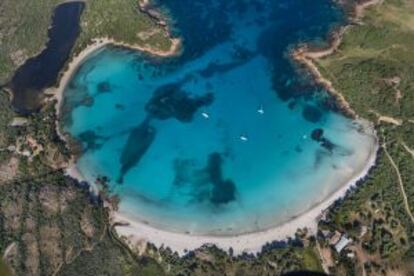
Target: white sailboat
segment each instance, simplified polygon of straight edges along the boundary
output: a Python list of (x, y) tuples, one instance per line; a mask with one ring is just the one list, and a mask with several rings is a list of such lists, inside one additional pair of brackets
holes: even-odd
[(205, 119), (209, 119), (210, 117), (210, 115), (206, 112), (202, 112), (201, 114)]
[(248, 141), (248, 137), (246, 135), (242, 134), (241, 136), (240, 134), (240, 140), (244, 142)]
[(257, 109), (257, 112), (262, 115), (264, 114), (264, 109), (262, 105)]

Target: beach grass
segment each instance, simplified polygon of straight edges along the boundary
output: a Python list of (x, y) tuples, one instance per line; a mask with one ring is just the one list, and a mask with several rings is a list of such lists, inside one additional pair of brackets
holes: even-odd
[(311, 271), (318, 272), (323, 272), (323, 268), (322, 268), (320, 260), (318, 255), (312, 247), (307, 247), (301, 252), (303, 256), (303, 260), (304, 266), (305, 268)]

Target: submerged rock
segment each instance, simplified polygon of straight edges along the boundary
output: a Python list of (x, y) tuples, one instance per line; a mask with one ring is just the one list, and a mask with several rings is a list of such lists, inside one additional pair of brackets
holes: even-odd
[(335, 147), (335, 144), (333, 143), (328, 139), (323, 136), (324, 134), (324, 133), (323, 129), (319, 128), (312, 131), (311, 138), (316, 141), (324, 148), (331, 152)]
[(147, 104), (145, 108), (151, 117), (161, 120), (164, 120), (174, 118), (182, 122), (190, 122), (199, 108), (205, 106), (212, 104), (214, 97), (212, 93), (208, 93), (202, 96), (189, 96), (188, 93), (181, 89), (180, 84), (169, 84), (159, 88), (155, 91), (153, 96)]
[(97, 89), (98, 93), (106, 93), (111, 91), (111, 86), (109, 82), (107, 81), (103, 81), (105, 82), (101, 82), (97, 85)]
[(210, 200), (213, 204), (217, 205), (226, 204), (236, 199), (236, 187), (233, 181), (223, 179), (222, 170), (222, 163), (223, 161), (221, 155), (218, 153), (214, 153), (210, 155), (208, 164), (207, 169), (210, 179), (211, 184), (212, 183), (213, 187), (211, 191)]
[(316, 141), (320, 142), (323, 136), (324, 131), (322, 130), (324, 129), (319, 128), (314, 130), (313, 129), (311, 136), (312, 139)]
[(91, 150), (95, 150), (101, 148), (102, 144), (103, 146), (102, 140), (103, 142), (104, 138), (96, 134), (94, 131), (90, 130), (91, 131), (87, 131), (83, 132), (78, 136), (79, 138), (83, 143), (85, 147), (85, 151)]
[(183, 160), (177, 159), (174, 163), (175, 174), (174, 185), (177, 188), (182, 188), (189, 185), (192, 185), (192, 193), (196, 202), (209, 202), (216, 206), (226, 204), (236, 199), (236, 185), (232, 180), (224, 179), (222, 169), (223, 160), (220, 153), (215, 152), (209, 155), (207, 165), (203, 168), (197, 167), (195, 160), (187, 159)]
[(304, 119), (305, 119), (310, 122), (315, 123), (319, 122), (323, 116), (321, 111), (317, 108), (309, 104), (305, 106), (302, 113)]
[(117, 182), (119, 183), (123, 183), (123, 179), (125, 174), (140, 161), (142, 157), (148, 149), (152, 143), (155, 137), (156, 132), (154, 128), (149, 124), (149, 120), (146, 119), (139, 125), (135, 128), (131, 130), (127, 141), (123, 149), (120, 159), (121, 166), (120, 175)]

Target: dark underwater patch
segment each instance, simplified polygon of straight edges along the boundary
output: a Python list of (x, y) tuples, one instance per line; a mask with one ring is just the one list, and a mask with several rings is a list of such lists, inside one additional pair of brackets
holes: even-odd
[(173, 164), (175, 173), (174, 183), (174, 186), (180, 187), (184, 186), (188, 184), (194, 184), (195, 180), (195, 176), (194, 176), (196, 169), (196, 165), (194, 160), (188, 159), (176, 159)]
[(320, 149), (316, 151), (315, 156), (314, 165), (314, 169), (318, 169), (323, 161), (326, 157), (329, 157), (330, 153), (324, 150), (320, 150)]
[(222, 74), (230, 71), (240, 66), (241, 66), (250, 60), (254, 55), (250, 50), (240, 46), (236, 45), (234, 47), (234, 52), (233, 57), (235, 61), (226, 63), (210, 62), (207, 67), (207, 68), (204, 69), (199, 71), (200, 75), (205, 78), (209, 78), (215, 75), (216, 74)]
[(320, 142), (323, 137), (324, 132), (323, 129), (319, 128), (315, 129), (314, 129), (311, 134), (311, 138), (316, 141), (319, 142)]
[(240, 61), (244, 61), (245, 62), (250, 60), (250, 59), (256, 54), (247, 48), (236, 44), (233, 48), (234, 48), (233, 58)]
[(125, 110), (125, 106), (121, 104), (115, 104), (115, 108), (119, 110)]
[(181, 89), (181, 84), (169, 84), (159, 88), (154, 92), (153, 96), (146, 105), (145, 108), (151, 118), (155, 118), (160, 120), (164, 120), (174, 118), (182, 122), (188, 122), (192, 121), (194, 115), (200, 107), (207, 106), (213, 103), (214, 97), (212, 93), (208, 93), (202, 96), (189, 96), (188, 93)]
[(77, 81), (76, 83), (75, 79), (71, 79), (67, 85), (67, 89), (68, 88), (72, 90), (76, 90), (77, 88)]
[(150, 125), (149, 120), (146, 119), (139, 125), (131, 130), (130, 134), (121, 154), (120, 161), (121, 166), (119, 180), (118, 178), (118, 183), (123, 183), (123, 179), (125, 174), (133, 167), (138, 164), (142, 157), (146, 152), (152, 143), (154, 139), (156, 134), (156, 130)]
[(204, 78), (210, 78), (216, 74), (221, 74), (232, 70), (237, 67), (242, 65), (245, 62), (241, 62), (237, 61), (238, 62), (233, 62), (229, 63), (221, 64), (214, 62), (209, 63), (209, 65), (204, 69), (199, 71), (199, 74)]
[(190, 159), (178, 160), (174, 160), (174, 167), (175, 173), (174, 186), (178, 188), (188, 185), (191, 185), (193, 190), (193, 196), (196, 202), (204, 202), (206, 201), (216, 206), (224, 205), (233, 201), (236, 200), (236, 184), (231, 180), (223, 178), (222, 167), (223, 160), (221, 154), (217, 153), (212, 153), (208, 158), (207, 165), (201, 169), (197, 166), (195, 161)]
[(311, 138), (315, 141), (316, 141), (324, 148), (330, 152), (337, 146), (328, 139), (324, 137), (324, 133), (323, 129), (319, 128), (318, 129), (314, 129), (311, 134)]
[(64, 100), (61, 107), (60, 113), (61, 119), (66, 127), (69, 127), (73, 125), (73, 110), (78, 107), (82, 106), (89, 107), (94, 104), (94, 98), (89, 95), (88, 87), (85, 85), (79, 84), (77, 81), (73, 80), (71, 82), (71, 87), (74, 87), (74, 89), (71, 88), (70, 90), (66, 91), (64, 96)]
[(302, 114), (303, 118), (308, 121), (314, 123), (316, 123), (320, 121), (323, 115), (321, 111), (316, 107), (312, 105), (307, 104), (303, 109)]
[(100, 82), (97, 86), (97, 92), (100, 93), (106, 93), (111, 92), (111, 86), (109, 82), (107, 81), (102, 81), (104, 82)]
[(209, 174), (210, 180), (213, 186), (210, 197), (210, 201), (215, 205), (219, 205), (226, 204), (236, 199), (236, 187), (233, 181), (227, 179), (223, 179), (222, 170), (222, 163), (223, 161), (221, 155), (218, 153), (212, 153), (209, 157), (207, 171)]
[(94, 131), (90, 130), (91, 131), (86, 131), (81, 133), (78, 137), (81, 141), (83, 144), (85, 148), (83, 149), (86, 151), (90, 150), (94, 150), (98, 149), (102, 147), (104, 138), (101, 136), (97, 135)]
[(92, 106), (94, 103), (94, 98), (88, 95), (84, 97), (81, 102), (79, 102), (78, 106), (82, 106), (81, 105), (88, 107)]

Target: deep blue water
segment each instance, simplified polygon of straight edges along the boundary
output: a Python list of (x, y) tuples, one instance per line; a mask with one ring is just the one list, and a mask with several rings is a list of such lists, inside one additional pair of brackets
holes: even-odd
[(70, 54), (79, 32), (79, 22), (80, 16), (84, 7), (84, 2), (75, 2), (62, 3), (56, 7), (54, 13), (51, 26), (48, 32), (48, 41), (43, 51), (38, 55), (26, 61), (16, 72), (11, 81), (8, 85), (13, 92), (13, 99), (12, 104), (16, 111), (25, 114), (36, 111), (40, 108), (43, 90), (55, 84), (59, 73), (63, 67)]
[(157, 4), (169, 16), (175, 35), (183, 38), (184, 50), (181, 56), (168, 59), (159, 59), (124, 49), (108, 47), (90, 56), (81, 66), (66, 89), (63, 110), (64, 129), (82, 143), (84, 151), (78, 162), (78, 167), (82, 174), (92, 182), (99, 176), (109, 177), (112, 191), (121, 197), (120, 211), (157, 227), (199, 234), (232, 234), (260, 230), (277, 225), (304, 211), (336, 190), (362, 167), (368, 158), (373, 139), (359, 124), (337, 113), (333, 100), (305, 75), (299, 74), (289, 58), (289, 49), (304, 42), (322, 46), (330, 30), (345, 22), (341, 10), (329, 0), (258, 0), (254, 1), (182, 0), (162, 0)]

